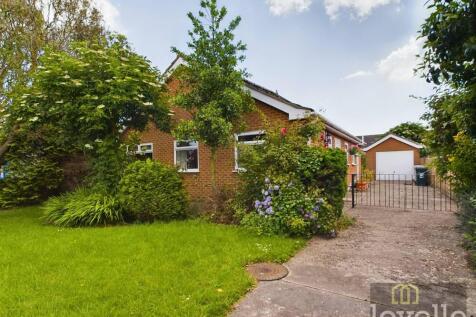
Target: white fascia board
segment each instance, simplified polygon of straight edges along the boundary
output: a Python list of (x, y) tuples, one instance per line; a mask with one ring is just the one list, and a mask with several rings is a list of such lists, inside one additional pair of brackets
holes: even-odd
[[(298, 109), (291, 106), (285, 103), (275, 99), (259, 91), (246, 87), (244, 88), (251, 92), (250, 93), (252, 97), (288, 114), (290, 120), (294, 120), (303, 119), (315, 113), (313, 111), (302, 109)], [(181, 58), (178, 58), (171, 67), (170, 67), (165, 75), (165, 78), (168, 78), (173, 72), (177, 68), (181, 65), (185, 65), (185, 61)]]
[(366, 152), (369, 150), (381, 144), (391, 138), (392, 138), (410, 146), (415, 148), (420, 149), (424, 148), (425, 147), (421, 144), (414, 142), (408, 140), (400, 137), (394, 134), (390, 134), (373, 144), (368, 147), (367, 147), (362, 150)]
[(290, 120), (304, 119), (315, 112), (303, 109), (298, 109), (291, 106), (285, 103), (275, 99), (265, 94), (255, 90), (247, 87), (252, 97), (279, 110), (284, 112), (288, 114)]
[(167, 80), (174, 71), (176, 69), (181, 65), (185, 65), (186, 64), (184, 60), (180, 57), (178, 57), (173, 64), (172, 64), (164, 75), (164, 76)]

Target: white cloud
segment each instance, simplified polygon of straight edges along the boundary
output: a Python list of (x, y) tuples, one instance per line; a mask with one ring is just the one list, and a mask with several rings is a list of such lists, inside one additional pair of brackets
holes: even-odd
[(341, 10), (349, 10), (353, 16), (363, 19), (370, 15), (375, 8), (376, 8), (394, 3), (399, 4), (401, 0), (324, 0), (324, 5), (327, 13), (331, 19), (337, 19)]
[(392, 81), (403, 81), (411, 79), (414, 77), (414, 70), (419, 63), (419, 60), (416, 55), (421, 54), (424, 40), (412, 36), (407, 43), (401, 47), (393, 51), (385, 58), (378, 62), (377, 67), (377, 72)]
[(312, 4), (312, 0), (265, 0), (272, 14), (277, 16), (284, 15), (294, 12), (300, 13), (305, 11), (309, 9), (310, 5)]
[(109, 0), (93, 0), (94, 6), (102, 13), (106, 26), (110, 29), (114, 31), (123, 32), (123, 28), (120, 22), (120, 13), (117, 7)]
[(357, 78), (366, 77), (377, 74), (391, 81), (407, 81), (415, 78), (414, 70), (420, 62), (420, 59), (416, 56), (422, 54), (424, 40), (415, 37), (411, 37), (408, 42), (401, 47), (396, 49), (376, 64), (375, 70), (359, 70), (344, 77), (343, 79), (348, 80)]
[(359, 70), (344, 77), (343, 79), (347, 80), (362, 77), (367, 77), (373, 75), (373, 72), (369, 71)]

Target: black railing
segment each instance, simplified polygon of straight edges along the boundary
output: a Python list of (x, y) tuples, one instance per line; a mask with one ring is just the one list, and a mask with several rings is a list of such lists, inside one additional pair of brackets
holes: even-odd
[(421, 210), (444, 211), (457, 211), (457, 205), (453, 198), (451, 183), (434, 175), (427, 173), (410, 175), (400, 174), (367, 174), (351, 174), (351, 183), (348, 195), (345, 199), (351, 202), (353, 209), (357, 206), (371, 206), (389, 208), (396, 208), (404, 210)]

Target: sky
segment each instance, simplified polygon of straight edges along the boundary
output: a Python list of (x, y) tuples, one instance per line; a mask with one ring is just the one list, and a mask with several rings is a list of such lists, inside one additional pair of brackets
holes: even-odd
[[(294, 102), (317, 110), (330, 120), (355, 135), (383, 133), (399, 123), (410, 121), (419, 121), (426, 108), (421, 98), (431, 95), (432, 87), (412, 71), (419, 63), (417, 56), (422, 51), (422, 40), (418, 38), (418, 31), (427, 14), (423, 0), (219, 0), (219, 4), (227, 6), (230, 17), (240, 15), (243, 21), (236, 32), (236, 37), (247, 44), (246, 61), (242, 66), (252, 75), (250, 80), (278, 93)], [(109, 29), (125, 34), (136, 51), (148, 58), (162, 73), (175, 57), (171, 50), (172, 46), (185, 50), (191, 24), (186, 15), (188, 11), (197, 12), (200, 0), (94, 0), (102, 12)]]

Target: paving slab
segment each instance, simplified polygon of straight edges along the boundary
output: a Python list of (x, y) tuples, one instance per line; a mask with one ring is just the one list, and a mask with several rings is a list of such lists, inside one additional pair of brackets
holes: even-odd
[(461, 283), (467, 286), (468, 298), (468, 311), (476, 316), (476, 280), (466, 261), (466, 254), (461, 246), (462, 235), (457, 228), (458, 222), (454, 213), (437, 213), (374, 208), (359, 208), (349, 212), (358, 219), (356, 225), (341, 234), (335, 239), (314, 238), (309, 245), (286, 264), (290, 274), (281, 281), (261, 283), (241, 301), (237, 305), (231, 316), (369, 316), (370, 298), (370, 287), (372, 283), (412, 283), (422, 285), (428, 284)]
[(369, 303), (362, 300), (344, 296), (335, 296), (335, 294), (325, 291), (291, 283), (284, 281), (276, 281), (274, 282), (264, 282), (260, 283), (251, 296), (241, 303), (239, 307), (232, 315), (236, 317), (293, 317), (297, 316), (310, 317), (332, 316), (333, 317), (369, 317)]

